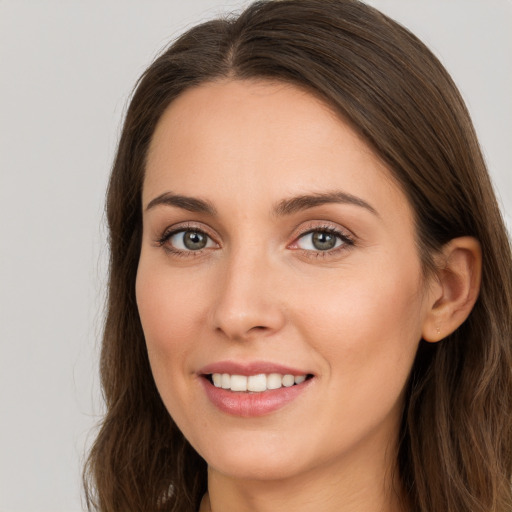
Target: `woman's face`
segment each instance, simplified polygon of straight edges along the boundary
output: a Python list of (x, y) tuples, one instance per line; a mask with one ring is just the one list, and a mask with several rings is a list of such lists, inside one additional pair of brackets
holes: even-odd
[(273, 479), (358, 464), (362, 471), (385, 463), (387, 453), (393, 452), (401, 414), (404, 387), (414, 359), (428, 307), (428, 285), (422, 276), (410, 204), (385, 167), (355, 132), (318, 99), (290, 85), (260, 81), (225, 81), (205, 84), (184, 93), (170, 105), (157, 126), (149, 151), (143, 193), (143, 240), (135, 290), (154, 379), (166, 408), (191, 444), (206, 460), (212, 470), (235, 477)]

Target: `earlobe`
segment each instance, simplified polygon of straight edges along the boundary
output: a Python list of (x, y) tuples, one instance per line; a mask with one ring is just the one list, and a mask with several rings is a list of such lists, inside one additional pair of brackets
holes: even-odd
[(474, 237), (460, 237), (452, 240), (445, 245), (439, 257), (439, 262), (436, 280), (436, 295), (432, 294), (431, 303), (423, 324), (422, 336), (425, 341), (436, 342), (441, 340), (456, 330), (468, 317), (477, 299), (480, 288), (482, 259), (480, 243)]

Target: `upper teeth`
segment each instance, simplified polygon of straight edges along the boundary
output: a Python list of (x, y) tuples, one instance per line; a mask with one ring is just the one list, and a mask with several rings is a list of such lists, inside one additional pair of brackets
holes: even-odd
[(288, 387), (301, 383), (306, 380), (306, 375), (295, 376), (290, 374), (283, 375), (276, 373), (252, 375), (254, 376), (232, 375), (225, 373), (213, 373), (212, 378), (214, 385), (219, 388), (228, 389), (232, 391), (241, 391), (262, 392), (262, 391), (278, 389), (282, 387)]

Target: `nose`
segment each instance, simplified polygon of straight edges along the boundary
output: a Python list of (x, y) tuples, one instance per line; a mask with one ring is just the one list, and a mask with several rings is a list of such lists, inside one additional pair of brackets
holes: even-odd
[(282, 297), (280, 290), (280, 272), (271, 265), (264, 257), (253, 254), (249, 256), (239, 254), (224, 262), (224, 267), (218, 278), (218, 285), (211, 313), (211, 319), (214, 330), (231, 340), (243, 341), (259, 337), (269, 336), (281, 330), (285, 323), (285, 309), (281, 301)]

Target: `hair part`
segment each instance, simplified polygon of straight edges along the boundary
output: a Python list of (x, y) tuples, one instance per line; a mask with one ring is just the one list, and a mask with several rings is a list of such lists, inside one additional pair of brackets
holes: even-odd
[(147, 150), (160, 117), (171, 102), (189, 88), (220, 79), (281, 81), (301, 87), (322, 98), (360, 135), (388, 167), (409, 200), (415, 215), (418, 249), (426, 272), (436, 272), (434, 257), (449, 240), (459, 236), (474, 236), (482, 245), (483, 269), (480, 297), (466, 322), (445, 340), (434, 345), (421, 341), (407, 387), (396, 469), (410, 506), (418, 512), (509, 512), (512, 508), (512, 374), (512, 270), (510, 245), (471, 120), (457, 88), (439, 61), (412, 33), (374, 9), (356, 0), (273, 0), (254, 3), (237, 17), (218, 19), (196, 26), (177, 39), (145, 72), (138, 83), (126, 116), (106, 197), (110, 252), (108, 307), (101, 357), (101, 377), (107, 412), (89, 456), (84, 475), (88, 508), (104, 511), (135, 510), (195, 511), (206, 488), (206, 464), (183, 437), (164, 407), (153, 380), (135, 300), (135, 281), (141, 244), (142, 222), (141, 196)]

